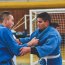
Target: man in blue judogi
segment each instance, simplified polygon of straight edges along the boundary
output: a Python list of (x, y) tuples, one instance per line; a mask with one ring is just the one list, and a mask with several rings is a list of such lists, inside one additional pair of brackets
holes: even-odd
[(40, 61), (40, 65), (62, 65), (62, 61), (60, 49), (61, 39), (61, 37), (58, 31), (53, 27), (52, 28), (51, 22), (51, 18), (49, 14), (45, 12), (43, 13), (38, 14), (37, 19), (37, 21), (38, 29), (34, 31), (30, 37), (28, 38), (22, 38), (18, 39), (23, 43), (26, 43), (30, 41), (32, 38), (37, 37), (35, 38), (39, 39), (39, 41), (38, 45), (37, 45), (33, 47), (25, 47), (22, 49), (22, 53), (25, 49), (25, 51), (23, 55), (27, 53), (28, 53), (28, 51), (32, 53), (32, 54), (36, 54), (40, 59), (39, 63)]
[[(18, 44), (14, 38), (12, 33), (10, 29), (13, 25), (14, 24), (14, 20), (13, 22), (14, 18), (11, 13), (6, 11), (7, 12), (3, 12), (1, 15), (3, 16), (1, 16), (2, 20), (2, 24), (0, 24), (0, 65), (14, 65), (12, 61), (13, 56), (16, 55), (18, 56), (22, 54), (20, 52), (22, 51), (20, 49), (23, 47), (27, 47), (28, 46), (35, 42), (39, 43), (38, 42), (38, 39), (32, 39), (30, 42), (22, 45), (18, 45)], [(32, 41), (34, 40), (34, 42)]]

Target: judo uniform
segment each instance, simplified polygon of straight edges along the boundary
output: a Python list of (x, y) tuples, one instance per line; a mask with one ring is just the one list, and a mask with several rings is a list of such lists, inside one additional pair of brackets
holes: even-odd
[[(40, 60), (40, 65), (62, 65), (62, 61), (60, 49), (60, 45), (62, 40), (60, 35), (58, 31), (54, 28), (50, 26), (49, 25), (46, 29), (40, 32), (39, 33), (39, 29), (38, 29), (33, 32), (29, 38), (20, 38), (20, 40), (22, 43), (26, 43), (30, 41), (33, 37), (35, 37), (39, 39), (39, 44), (35, 46), (36, 49), (39, 55), (39, 58), (42, 60)], [(55, 58), (53, 58), (49, 59), (51, 58), (46, 58), (46, 61), (45, 59), (41, 59), (41, 58), (47, 57), (48, 56), (59, 56)]]
[(12, 63), (12, 59), (14, 55), (18, 55), (16, 56), (20, 55), (20, 48), (27, 46), (27, 44), (19, 45), (18, 44), (14, 38), (12, 33), (10, 29), (6, 27), (5, 27), (2, 25), (0, 25), (0, 65), (14, 65)]

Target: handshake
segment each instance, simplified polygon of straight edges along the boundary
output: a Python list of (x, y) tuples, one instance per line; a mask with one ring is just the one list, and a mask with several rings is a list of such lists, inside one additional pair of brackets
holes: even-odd
[[(31, 47), (37, 45), (38, 45), (39, 39), (35, 39), (37, 38), (35, 36), (32, 40), (27, 43), (28, 45), (28, 47), (24, 47), (20, 48), (20, 55), (22, 55), (22, 56), (30, 52), (31, 52)], [(21, 43), (17, 38), (16, 41), (19, 43), (17, 44), (21, 44)]]

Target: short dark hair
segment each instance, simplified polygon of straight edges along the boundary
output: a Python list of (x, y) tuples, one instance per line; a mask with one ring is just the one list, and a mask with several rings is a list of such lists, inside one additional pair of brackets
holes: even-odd
[(44, 12), (39, 14), (38, 13), (37, 18), (42, 18), (44, 21), (44, 23), (47, 19), (49, 22), (50, 25), (51, 23), (51, 18), (50, 14), (46, 13), (48, 12)]
[(0, 13), (0, 20), (4, 20), (3, 19), (13, 13), (9, 12), (10, 11), (4, 11)]

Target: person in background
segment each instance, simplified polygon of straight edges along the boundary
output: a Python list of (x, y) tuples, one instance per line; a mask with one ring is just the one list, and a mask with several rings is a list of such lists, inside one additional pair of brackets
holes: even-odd
[(44, 12), (37, 15), (37, 24), (38, 28), (32, 33), (30, 37), (26, 38), (21, 38), (17, 41), (20, 42), (22, 42), (24, 44), (28, 42), (33, 38), (36, 37), (38, 39), (39, 39), (38, 45), (33, 46), (29, 47), (24, 47), (21, 49), (23, 54), (21, 55), (24, 55), (30, 52), (31, 54), (35, 54), (41, 59), (40, 64), (41, 65), (51, 65), (49, 64), (54, 65), (62, 65), (62, 60), (60, 48), (61, 43), (62, 39), (59, 32), (58, 32), (56, 28), (58, 26), (53, 26), (56, 24), (53, 25), (51, 22), (51, 18), (50, 14), (46, 13), (48, 12)]
[(0, 25), (0, 65), (14, 65), (13, 61), (12, 60), (12, 59), (14, 55), (18, 56), (21, 55), (21, 50), (19, 49), (23, 49), (21, 48), (33, 45), (37, 45), (38, 41), (38, 39), (33, 38), (32, 40), (27, 43), (23, 44), (24, 45), (19, 45), (14, 38), (12, 33), (11, 30), (12, 25), (13, 27), (14, 22), (14, 18), (12, 14), (13, 13), (7, 12), (9, 11), (5, 11), (1, 13), (1, 17), (2, 21), (1, 19), (2, 23)]
[(23, 32), (23, 36), (26, 37), (27, 37), (27, 33), (28, 35), (27, 30), (26, 28)]

